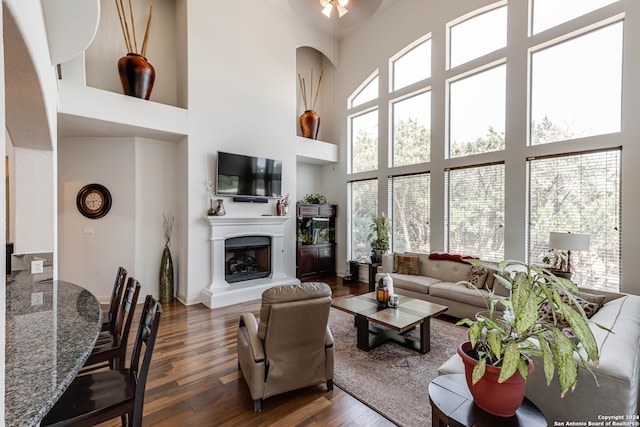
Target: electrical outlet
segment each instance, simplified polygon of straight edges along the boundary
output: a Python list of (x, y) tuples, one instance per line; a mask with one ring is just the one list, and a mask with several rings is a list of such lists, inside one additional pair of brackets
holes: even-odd
[(31, 274), (38, 274), (43, 273), (44, 269), (44, 261), (42, 260), (35, 260), (31, 261)]

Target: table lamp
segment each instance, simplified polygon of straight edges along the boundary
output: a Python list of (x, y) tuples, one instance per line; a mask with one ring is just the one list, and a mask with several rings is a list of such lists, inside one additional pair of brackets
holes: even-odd
[(566, 232), (568, 233), (556, 232), (550, 232), (549, 243), (549, 247), (553, 249), (566, 250), (567, 252), (567, 271), (571, 273), (571, 250), (584, 251), (588, 251), (589, 247), (590, 239), (589, 235), (577, 234)]

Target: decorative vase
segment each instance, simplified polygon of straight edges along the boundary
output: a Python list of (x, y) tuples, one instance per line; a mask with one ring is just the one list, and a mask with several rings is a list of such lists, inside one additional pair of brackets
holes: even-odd
[[(472, 372), (478, 361), (468, 354), (472, 349), (471, 343), (467, 341), (463, 343), (458, 347), (457, 351), (464, 363), (466, 382), (476, 405), (487, 412), (502, 417), (508, 417), (513, 416), (522, 403), (525, 394), (526, 382), (517, 370), (513, 376), (503, 383), (498, 383), (499, 374), (501, 369), (487, 364), (484, 376), (474, 385), (472, 383)], [(529, 376), (534, 370), (534, 366), (533, 362), (529, 361), (528, 366), (528, 370)]]
[(125, 57), (120, 58), (118, 62), (118, 68), (123, 89), (125, 95), (133, 96), (147, 100), (149, 99), (155, 79), (155, 69), (144, 56), (134, 53), (128, 53)]
[(283, 216), (287, 216), (288, 215), (289, 207), (288, 205), (284, 205), (283, 203), (282, 208), (282, 214)]
[(377, 284), (376, 293), (376, 299), (379, 306), (387, 306), (389, 298), (389, 291), (387, 286), (387, 282), (382, 277)]
[(226, 213), (226, 211), (223, 204), (223, 199), (217, 199), (217, 206), (215, 210), (215, 214), (213, 215), (220, 216), (224, 216)]
[(318, 132), (320, 123), (320, 117), (315, 111), (311, 110), (306, 110), (300, 117), (300, 124), (303, 137), (313, 139), (317, 139)]
[(210, 203), (210, 207), (207, 212), (207, 215), (210, 216), (215, 216), (216, 214), (216, 210), (213, 205), (213, 199), (209, 199)]
[(160, 267), (160, 275), (159, 279), (160, 283), (160, 302), (165, 303), (173, 301), (174, 297), (174, 290), (173, 267), (170, 251), (168, 246), (165, 246)]

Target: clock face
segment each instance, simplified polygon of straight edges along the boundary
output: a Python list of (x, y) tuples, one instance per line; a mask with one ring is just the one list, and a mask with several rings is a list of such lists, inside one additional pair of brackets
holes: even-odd
[(111, 205), (111, 196), (108, 190), (103, 186), (99, 184), (90, 184), (83, 187), (78, 193), (76, 201), (77, 207), (81, 214), (90, 219), (97, 219), (106, 215), (110, 209)]

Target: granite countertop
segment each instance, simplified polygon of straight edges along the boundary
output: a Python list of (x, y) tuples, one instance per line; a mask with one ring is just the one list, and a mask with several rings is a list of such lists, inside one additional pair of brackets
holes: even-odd
[(6, 338), (5, 361), (5, 422), (7, 426), (36, 426), (67, 388), (90, 354), (101, 328), (102, 318), (102, 309), (96, 297), (84, 288), (65, 281), (46, 281), (33, 284), (11, 283), (6, 285)]

